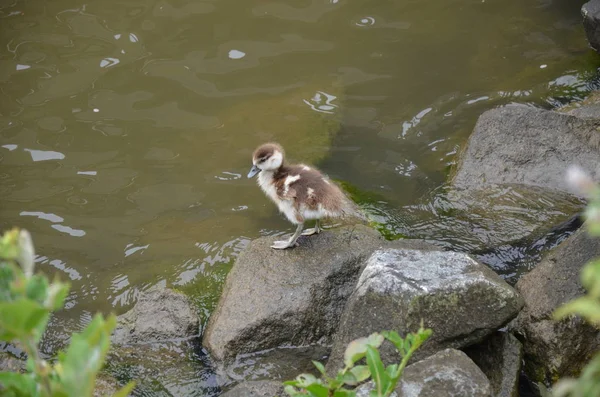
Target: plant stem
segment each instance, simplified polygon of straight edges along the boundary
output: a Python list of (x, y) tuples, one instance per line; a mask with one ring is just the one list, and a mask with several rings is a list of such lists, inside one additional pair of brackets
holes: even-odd
[(45, 392), (43, 395), (49, 396), (53, 395), (52, 394), (51, 386), (48, 377), (48, 372), (45, 364), (45, 360), (40, 357), (36, 342), (31, 338), (31, 336), (24, 340), (24, 348), (29, 358), (33, 358), (35, 365), (35, 373), (41, 378), (42, 382), (42, 386)]

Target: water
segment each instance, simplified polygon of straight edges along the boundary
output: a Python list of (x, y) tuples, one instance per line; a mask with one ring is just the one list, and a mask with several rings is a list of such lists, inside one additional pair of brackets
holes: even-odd
[[(205, 321), (217, 301), (221, 286), (234, 258), (253, 238), (292, 230), (246, 174), (254, 146), (271, 139), (282, 142), (291, 158), (316, 164), (334, 178), (361, 192), (364, 203), (393, 235), (428, 238), (437, 226), (433, 215), (449, 171), (481, 112), (504, 103), (525, 103), (549, 108), (583, 96), (596, 85), (596, 71), (600, 60), (586, 44), (578, 10), (585, 1), (553, 0), (450, 0), (381, 2), (336, 0), (271, 1), (111, 0), (87, 3), (75, 0), (29, 1), (10, 0), (0, 4), (0, 198), (0, 225), (4, 230), (14, 225), (30, 229), (36, 242), (39, 268), (73, 283), (66, 310), (56, 316), (44, 348), (49, 352), (62, 344), (69, 332), (81, 329), (96, 311), (121, 313), (130, 308), (138, 292), (158, 283), (177, 287), (192, 295)], [(449, 240), (461, 247), (460, 236)]]

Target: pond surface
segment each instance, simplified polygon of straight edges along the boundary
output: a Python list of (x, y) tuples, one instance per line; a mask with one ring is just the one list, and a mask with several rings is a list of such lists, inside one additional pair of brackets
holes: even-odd
[[(66, 310), (55, 317), (45, 350), (61, 345), (68, 332), (80, 330), (96, 311), (122, 313), (130, 307), (139, 291), (161, 282), (190, 293), (206, 320), (213, 308), (232, 261), (252, 238), (289, 232), (291, 228), (253, 182), (245, 178), (254, 146), (269, 140), (281, 141), (291, 159), (312, 163), (369, 199), (364, 203), (390, 235), (429, 239), (445, 227), (435, 221), (435, 203), (480, 113), (502, 104), (523, 103), (550, 108), (577, 98), (595, 87), (599, 58), (587, 47), (579, 13), (582, 0), (434, 0), (430, 1), (266, 0), (109, 0), (86, 2), (79, 0), (28, 1), (12, 0), (0, 4), (0, 225), (4, 230), (14, 225), (31, 230), (37, 247), (39, 268), (73, 283)], [(452, 248), (469, 248), (469, 243), (454, 235), (445, 240)], [(496, 269), (509, 278), (518, 270), (497, 262)]]

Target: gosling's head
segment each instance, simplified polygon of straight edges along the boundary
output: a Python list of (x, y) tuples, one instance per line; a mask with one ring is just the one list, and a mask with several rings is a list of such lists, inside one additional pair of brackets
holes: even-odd
[(248, 174), (248, 178), (251, 178), (262, 171), (274, 171), (280, 168), (283, 164), (284, 154), (283, 148), (277, 143), (267, 143), (260, 146), (254, 151), (252, 159), (253, 166)]

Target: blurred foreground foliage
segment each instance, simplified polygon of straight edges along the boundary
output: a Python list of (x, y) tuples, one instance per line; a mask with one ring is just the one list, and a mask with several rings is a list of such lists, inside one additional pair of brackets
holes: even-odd
[[(0, 340), (13, 343), (25, 351), (27, 355), (26, 372), (0, 372), (0, 391), (3, 397), (88, 397), (93, 395), (98, 372), (102, 369), (110, 344), (110, 336), (116, 324), (116, 317), (112, 315), (105, 319), (98, 313), (83, 331), (72, 335), (67, 349), (58, 353), (57, 357), (51, 361), (41, 358), (38, 346), (47, 326), (52, 312), (62, 309), (69, 290), (69, 284), (60, 282), (57, 278), (51, 283), (44, 274), (34, 274), (34, 249), (30, 234), (25, 230), (12, 229), (0, 238)], [(131, 382), (113, 396), (126, 397), (135, 386)]]

